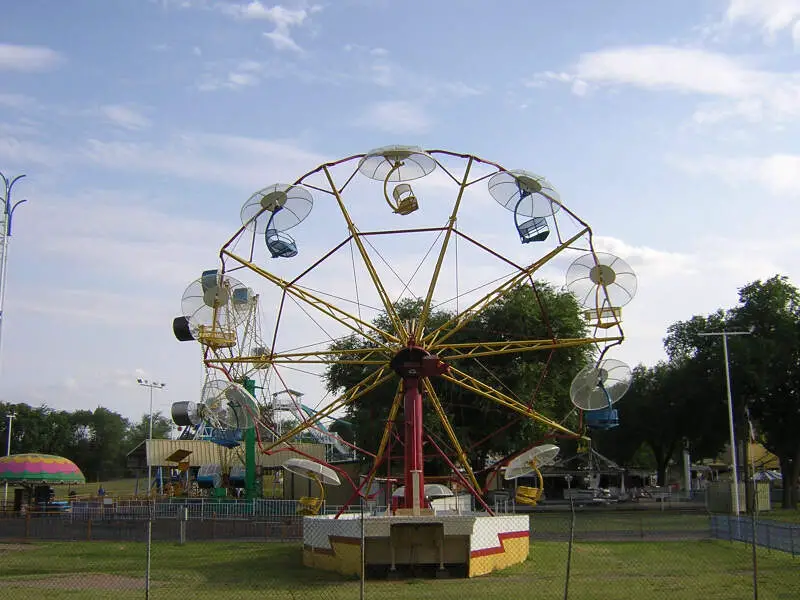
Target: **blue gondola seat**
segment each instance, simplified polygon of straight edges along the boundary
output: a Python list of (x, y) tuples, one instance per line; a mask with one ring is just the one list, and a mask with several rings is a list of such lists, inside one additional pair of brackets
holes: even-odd
[(609, 430), (619, 426), (619, 419), (618, 410), (609, 408), (590, 411), (585, 412), (585, 418), (586, 426), (591, 429)]
[(290, 236), (275, 229), (266, 229), (266, 244), (271, 254), (272, 258), (279, 258), (277, 257), (289, 258), (297, 255), (298, 251), (295, 241)]
[(522, 223), (517, 223), (517, 227), (522, 243), (538, 242), (546, 240), (550, 232), (545, 217), (534, 217)]
[(214, 429), (211, 436), (211, 442), (226, 448), (234, 448), (240, 446), (242, 435), (240, 430), (230, 429)]

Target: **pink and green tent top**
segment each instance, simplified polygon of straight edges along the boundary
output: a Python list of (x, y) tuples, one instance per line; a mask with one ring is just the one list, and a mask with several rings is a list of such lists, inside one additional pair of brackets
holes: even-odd
[(64, 484), (85, 484), (85, 477), (76, 464), (68, 459), (54, 455), (29, 453), (0, 457), (0, 483), (36, 485), (34, 484), (47, 484), (51, 485)]

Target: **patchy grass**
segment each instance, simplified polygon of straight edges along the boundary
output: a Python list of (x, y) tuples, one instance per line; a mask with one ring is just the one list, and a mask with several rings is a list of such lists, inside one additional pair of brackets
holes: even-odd
[[(570, 598), (585, 600), (639, 600), (644, 597), (674, 600), (743, 600), (752, 598), (752, 559), (750, 547), (719, 541), (637, 542), (575, 543), (571, 567)], [(305, 568), (301, 564), (301, 548), (298, 544), (193, 542), (183, 546), (159, 541), (153, 545), (151, 563), (152, 599), (171, 599), (187, 594), (198, 600), (223, 598), (293, 600), (344, 600), (359, 598), (359, 583), (354, 578)], [(80, 600), (107, 597), (124, 600), (142, 597), (146, 560), (145, 544), (93, 542), (71, 542), (5, 545), (0, 544), (0, 597), (34, 597), (45, 600), (65, 598)], [(527, 562), (489, 576), (473, 579), (385, 581), (366, 581), (366, 597), (386, 600), (492, 598), (563, 598), (568, 544), (560, 542), (533, 542)], [(762, 600), (800, 598), (800, 561), (784, 553), (759, 550), (759, 595)]]
[(800, 524), (800, 509), (775, 509), (775, 510), (764, 512), (759, 514), (759, 519), (764, 520), (771, 520), (787, 522), (796, 524)]
[[(122, 497), (129, 497), (134, 495), (136, 490), (136, 478), (122, 479), (100, 482), (88, 482), (82, 485), (60, 486), (54, 488), (57, 499), (67, 499), (70, 490), (74, 490), (79, 497), (97, 496), (97, 492), (100, 486), (103, 487), (107, 495)], [(140, 495), (145, 495), (147, 487), (147, 477), (139, 479), (139, 491)]]
[[(636, 511), (577, 511), (575, 517), (575, 532), (577, 536), (583, 533), (619, 533), (648, 535), (694, 532), (709, 532), (709, 519), (707, 514), (699, 512), (683, 512), (648, 510), (638, 510)], [(543, 512), (531, 514), (531, 529), (534, 534), (568, 534), (570, 526), (571, 516), (569, 512)]]

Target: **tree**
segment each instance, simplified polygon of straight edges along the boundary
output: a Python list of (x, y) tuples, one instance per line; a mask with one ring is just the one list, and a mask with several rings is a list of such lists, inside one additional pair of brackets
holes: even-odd
[(0, 403), (0, 417), (4, 418), (0, 429), (4, 451), (7, 440), (7, 433), (8, 421), (6, 415), (12, 412), (16, 415), (12, 425), (11, 454), (30, 453), (42, 453), (59, 455), (67, 457), (72, 447), (72, 433), (69, 421), (69, 413), (62, 411), (56, 411), (44, 405), (35, 408), (25, 404), (6, 404)]
[[(674, 324), (669, 329), (665, 345), (671, 361), (679, 360), (688, 361), (697, 370), (692, 385), (693, 391), (710, 399), (717, 399), (724, 405), (726, 396), (723, 355), (719, 336), (703, 337), (699, 333), (752, 329), (752, 336), (731, 336), (728, 342), (734, 417), (737, 439), (742, 441), (750, 438), (745, 409), (749, 407), (765, 447), (779, 457), (784, 485), (784, 507), (796, 507), (798, 500), (795, 492), (800, 471), (800, 379), (800, 292), (783, 276), (776, 275), (765, 281), (758, 280), (739, 289), (739, 305), (728, 311), (719, 310), (707, 317), (695, 316), (691, 320)], [(698, 415), (693, 422), (710, 433), (723, 431), (723, 418), (713, 413), (706, 416)]]
[(125, 461), (127, 449), (124, 443), (130, 426), (129, 421), (117, 413), (99, 406), (94, 411), (80, 410), (73, 412), (71, 416), (75, 446), (73, 456), (67, 456), (79, 465), (88, 480), (107, 480), (123, 476), (126, 471)]
[(651, 450), (657, 473), (658, 485), (666, 485), (666, 470), (670, 462), (685, 444), (696, 454), (703, 456), (717, 453), (724, 444), (726, 431), (708, 427), (708, 422), (721, 422), (725, 414), (723, 404), (709, 398), (707, 389), (696, 383), (705, 379), (708, 374), (699, 362), (677, 359), (669, 362), (662, 361), (650, 368), (640, 365), (634, 368), (631, 388), (617, 406), (622, 424), (610, 434), (612, 450), (609, 454), (624, 464), (629, 464), (643, 443)]
[(783, 508), (797, 508), (798, 500), (796, 492), (800, 473), (800, 292), (786, 277), (776, 275), (765, 281), (758, 280), (739, 289), (740, 305), (731, 312), (731, 325), (737, 328), (752, 328), (753, 335), (737, 351), (742, 357), (736, 369), (737, 375), (742, 378), (745, 397), (765, 447), (778, 457), (783, 481)]
[[(570, 410), (569, 387), (573, 377), (584, 364), (591, 351), (589, 346), (577, 346), (552, 352), (526, 352), (457, 361), (458, 368), (527, 404), (535, 396), (534, 410), (561, 420)], [(448, 341), (455, 343), (464, 342), (585, 337), (585, 326), (575, 298), (544, 283), (537, 283), (536, 288), (547, 313), (543, 313), (531, 286), (520, 286), (476, 317)], [(460, 443), (476, 471), (486, 466), (491, 455), (506, 455), (528, 446), (542, 437), (543, 428), (530, 419), (521, 419), (509, 410), (490, 400), (435, 377), (431, 382)], [(376, 452), (399, 381), (393, 380), (377, 388), (348, 407), (348, 420), (352, 425), (356, 445), (371, 452)], [(349, 388), (375, 370), (375, 365), (354, 365), (336, 362), (327, 369), (326, 381), (329, 392), (338, 393)], [(425, 427), (441, 447), (450, 446), (433, 410), (425, 410)], [(401, 320), (413, 319), (421, 312), (422, 300), (405, 298), (397, 304), (396, 310)], [(372, 347), (372, 343), (360, 336), (353, 335), (334, 344), (331, 349), (342, 350)], [(428, 323), (428, 331), (442, 324), (454, 316), (445, 312), (433, 312)], [(436, 460), (429, 460), (425, 467), (433, 472), (445, 471), (447, 466)], [(375, 320), (377, 327), (391, 329), (385, 314)], [(502, 428), (502, 435), (492, 435)]]
[[(126, 443), (129, 449), (148, 439), (150, 431), (150, 418), (149, 414), (143, 414), (139, 421), (130, 425), (126, 437)], [(172, 420), (162, 415), (160, 411), (153, 412), (152, 431), (152, 439), (168, 439), (172, 430)]]

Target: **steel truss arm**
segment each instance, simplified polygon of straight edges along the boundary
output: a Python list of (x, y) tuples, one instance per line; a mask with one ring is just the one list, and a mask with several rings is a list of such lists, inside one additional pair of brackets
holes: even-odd
[(370, 374), (349, 389), (326, 407), (276, 440), (261, 448), (262, 452), (266, 453), (278, 445), (296, 436), (315, 425), (324, 418), (331, 416), (335, 411), (349, 405), (395, 376), (394, 372), (384, 373), (388, 367), (383, 367)]
[[(351, 314), (320, 298), (312, 293), (270, 273), (249, 261), (227, 250), (222, 250), (222, 253), (255, 272), (280, 288), (286, 293), (314, 308), (328, 317), (333, 319), (364, 338), (383, 348), (388, 349), (387, 343), (400, 343), (397, 337)], [(365, 331), (369, 331), (378, 336), (371, 335)]]
[(389, 362), (391, 354), (382, 349), (370, 348), (357, 348), (355, 349), (336, 349), (308, 352), (280, 352), (254, 356), (242, 356), (210, 359), (206, 362), (221, 364), (235, 364), (239, 363), (248, 364), (342, 364), (365, 365), (385, 365)]
[(475, 490), (481, 489), (479, 484), (469, 463), (468, 457), (462, 448), (437, 395), (429, 379), (425, 377), (424, 385), (434, 409), (440, 420), (462, 466), (465, 470), (470, 483), (473, 485)]
[(442, 243), (433, 274), (427, 293), (420, 316), (417, 321), (414, 336), (415, 339), (420, 339), (428, 320), (430, 314), (431, 304), (438, 281), (443, 263), (456, 222), (458, 213), (466, 186), (473, 161), (473, 157), (469, 157), (465, 171), (463, 181), (459, 182), (459, 190), (450, 216), (448, 222), (444, 239)]
[(549, 340), (522, 340), (495, 342), (480, 342), (449, 344), (434, 344), (431, 348), (431, 352), (436, 353), (441, 360), (450, 361), (466, 358), (472, 358), (533, 351), (582, 346), (591, 344), (608, 343), (623, 339), (619, 337), (604, 337), (602, 338), (557, 338)]
[(549, 418), (543, 415), (514, 399), (500, 392), (463, 372), (451, 367), (448, 374), (441, 375), (441, 377), (467, 390), (493, 401), (522, 415), (526, 416), (562, 433), (577, 438), (583, 437)]
[(538, 260), (512, 275), (507, 280), (475, 302), (466, 309), (423, 337), (423, 342), (428, 345), (440, 344), (459, 331), (490, 306), (508, 294), (518, 285), (529, 279), (532, 274), (582, 236), (588, 232), (589, 228), (584, 228), (567, 241)]
[(374, 467), (371, 471), (363, 489), (370, 490), (379, 465), (384, 459), (384, 455), (391, 437), (391, 432), (398, 413), (403, 400), (403, 384), (401, 379), (398, 385), (382, 435), (380, 443), (375, 455), (374, 463)]
[(355, 243), (360, 255), (384, 307), (384, 309), (395, 331), (402, 336), (406, 336), (405, 326), (400, 320), (394, 308), (393, 304), (380, 279), (368, 253), (361, 240), (360, 235), (345, 206), (339, 191), (336, 187), (328, 168), (324, 165), (323, 170), (340, 209), (347, 223), (350, 234)]

